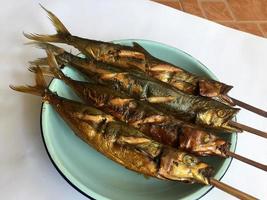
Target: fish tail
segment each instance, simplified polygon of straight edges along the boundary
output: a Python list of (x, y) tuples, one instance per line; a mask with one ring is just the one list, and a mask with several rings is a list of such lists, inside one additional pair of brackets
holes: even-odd
[(46, 67), (40, 66), (42, 67), (32, 65), (32, 67), (31, 65), (28, 69), (30, 72), (37, 73), (39, 67), (39, 69), (41, 69), (43, 75), (46, 76), (50, 77), (55, 78), (55, 75), (54, 74), (49, 67), (45, 66)]
[[(36, 66), (44, 66), (48, 65), (47, 58), (39, 58), (33, 61), (28, 62), (31, 64), (29, 65)], [(41, 69), (44, 67), (40, 67)], [(31, 66), (29, 69), (32, 68)]]
[(39, 62), (39, 60), (43, 63), (45, 62), (47, 66), (43, 67), (35, 66), (34, 65), (29, 67), (28, 70), (34, 73), (37, 73), (39, 69), (40, 69), (45, 76), (48, 76), (54, 78), (63, 79), (67, 78), (64, 73), (60, 70), (55, 57), (51, 51), (47, 50), (47, 58), (43, 58), (39, 59), (36, 61), (30, 62), (35, 64)]
[(64, 73), (60, 70), (56, 59), (54, 53), (49, 50), (46, 51), (47, 55), (47, 60), (50, 71), (53, 73), (56, 78), (61, 79), (65, 79), (67, 78)]
[(65, 50), (64, 49), (52, 44), (46, 42), (42, 42), (34, 41), (35, 42), (30, 42), (26, 44), (33, 45), (38, 48), (40, 49), (49, 50), (52, 52), (53, 52), (54, 55), (59, 55), (65, 53)]
[(41, 7), (46, 11), (49, 18), (53, 24), (57, 32), (58, 33), (53, 35), (49, 35), (31, 34), (23, 33), (25, 37), (31, 40), (34, 40), (42, 42), (51, 42), (62, 43), (66, 42), (66, 38), (71, 35), (70, 33), (60, 20), (50, 11), (45, 8), (40, 4)]
[[(59, 55), (65, 53), (65, 51), (64, 49), (57, 46), (53, 45), (49, 43), (41, 42), (31, 42), (26, 44), (33, 45), (38, 48), (43, 49), (47, 51), (49, 50), (49, 51), (55, 55)], [(45, 56), (45, 58), (39, 58), (33, 61), (28, 62), (32, 65), (39, 66), (45, 65), (48, 65), (48, 60)], [(59, 65), (65, 64), (62, 59), (58, 59), (57, 61)]]
[(10, 85), (9, 87), (14, 90), (19, 92), (28, 93), (35, 95), (44, 97), (46, 95), (48, 86), (47, 85), (45, 81), (44, 77), (40, 68), (38, 66), (36, 69), (36, 78), (35, 76), (36, 85), (34, 86), (27, 85), (25, 86), (18, 86)]

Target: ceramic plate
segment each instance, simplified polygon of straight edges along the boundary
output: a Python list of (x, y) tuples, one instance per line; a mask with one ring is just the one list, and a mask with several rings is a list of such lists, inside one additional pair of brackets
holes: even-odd
[[(145, 178), (144, 176), (128, 170), (103, 156), (90, 147), (74, 135), (72, 131), (52, 108), (51, 106), (46, 103), (42, 105), (41, 118), (41, 126), (44, 142), (49, 156), (54, 165), (63, 177), (74, 187), (89, 198), (101, 200), (105, 199), (122, 200), (156, 200), (199, 199), (209, 191), (211, 187), (198, 184), (188, 184), (170, 181), (164, 181), (152, 178)], [(155, 42), (140, 40), (123, 40), (114, 42), (129, 45), (133, 41), (138, 42), (154, 56), (179, 66), (191, 72), (212, 78), (217, 79), (211, 71), (193, 57), (182, 51), (172, 47)], [(226, 172), (231, 162), (231, 158), (225, 159), (212, 157), (204, 159), (212, 165), (215, 169), (215, 178), (220, 180)], [(49, 88), (53, 91), (57, 91), (58, 95), (75, 100), (80, 100), (64, 83), (58, 80), (53, 80)], [(222, 134), (223, 137), (232, 143), (231, 147), (231, 151), (235, 150), (237, 138), (236, 134)], [(68, 76), (81, 81), (82, 79), (78, 72), (66, 67), (64, 71)]]

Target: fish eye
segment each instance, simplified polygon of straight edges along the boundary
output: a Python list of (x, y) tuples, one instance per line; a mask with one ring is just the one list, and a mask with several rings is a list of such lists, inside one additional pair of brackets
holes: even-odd
[(223, 110), (218, 110), (216, 113), (218, 117), (222, 118), (226, 117), (227, 114), (228, 113)]
[(198, 160), (195, 158), (189, 155), (185, 155), (183, 159), (183, 162), (187, 165), (192, 166), (196, 164)]
[(178, 167), (179, 165), (180, 164), (176, 161), (172, 161), (174, 162), (172, 163)]

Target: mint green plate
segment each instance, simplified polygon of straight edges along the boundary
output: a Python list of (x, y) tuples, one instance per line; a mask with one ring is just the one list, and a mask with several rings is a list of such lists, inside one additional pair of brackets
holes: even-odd
[[(91, 199), (136, 200), (157, 200), (198, 199), (205, 195), (211, 188), (210, 186), (205, 186), (198, 184), (188, 184), (171, 181), (164, 181), (152, 178), (147, 178), (134, 172), (130, 171), (110, 160), (93, 149), (79, 139), (52, 108), (51, 106), (45, 103), (42, 107), (41, 120), (41, 125), (44, 143), (51, 161), (63, 177), (74, 187), (79, 191)], [(153, 55), (159, 58), (172, 63), (194, 73), (217, 79), (214, 74), (210, 71), (201, 63), (191, 56), (184, 52), (175, 48), (155, 42), (142, 40), (123, 40), (114, 42), (129, 45), (132, 41), (136, 41), (149, 51)], [(209, 163), (215, 168), (215, 178), (220, 180), (226, 172), (231, 162), (231, 158), (225, 159), (212, 157), (203, 159)], [(75, 100), (80, 100), (64, 83), (58, 80), (53, 80), (49, 88), (53, 91), (57, 91), (58, 95)], [(222, 134), (223, 137), (232, 143), (231, 147), (231, 151), (235, 150), (237, 138), (236, 134)], [(76, 71), (66, 67), (63, 71), (71, 77), (80, 80), (83, 78)]]

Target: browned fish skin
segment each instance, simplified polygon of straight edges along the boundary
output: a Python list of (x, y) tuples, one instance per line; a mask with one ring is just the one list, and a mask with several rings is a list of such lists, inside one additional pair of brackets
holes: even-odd
[[(59, 70), (54, 56), (48, 51), (48, 61), (51, 68), (42, 68), (43, 71), (52, 73), (56, 77), (62, 80), (73, 89), (80, 98), (85, 102), (92, 104), (103, 111), (112, 115), (118, 119), (131, 125), (158, 142), (177, 148), (181, 148), (198, 155), (218, 155), (223, 157), (227, 157), (225, 153), (229, 146), (228, 142), (218, 138), (212, 134), (205, 131), (196, 126), (171, 117), (165, 114), (160, 112), (146, 103), (130, 98), (127, 95), (113, 91), (103, 86), (92, 83), (76, 81), (66, 76)], [(36, 71), (36, 68), (32, 67), (30, 71)]]
[[(134, 42), (134, 47), (132, 48), (111, 43), (106, 43), (102, 46), (100, 42), (95, 43), (92, 45), (89, 44), (87, 48), (82, 50), (79, 45), (77, 45), (75, 41), (72, 45), (81, 50), (84, 54), (97, 60), (103, 62), (110, 64), (114, 64), (123, 68), (132, 68), (134, 67), (142, 71), (152, 77), (169, 84), (182, 91), (189, 94), (198, 95), (209, 97), (215, 97), (221, 101), (227, 103), (232, 104), (232, 100), (228, 98), (226, 94), (232, 87), (223, 83), (205, 78), (197, 76), (169, 63), (156, 58), (151, 55), (146, 51), (138, 44)], [(91, 39), (90, 42), (93, 43)], [(140, 47), (137, 49), (136, 47)]]
[[(198, 175), (198, 170), (207, 168), (207, 164), (201, 163), (197, 159), (186, 153), (167, 148), (166, 149), (161, 145), (144, 136), (139, 132), (113, 120), (111, 116), (108, 116), (92, 108), (88, 107), (64, 100), (64, 101), (59, 104), (57, 103), (53, 106), (61, 116), (72, 128), (78, 136), (97, 150), (109, 158), (129, 169), (150, 176), (156, 177), (164, 180), (165, 178), (173, 180), (190, 181), (190, 182), (201, 181), (207, 184), (207, 180), (203, 177)], [(178, 162), (181, 166), (177, 169), (173, 170), (161, 168), (162, 162), (160, 162), (160, 168), (155, 160), (161, 154), (159, 153), (168, 151), (180, 158), (178, 159), (170, 159), (164, 162), (172, 166), (174, 161)], [(194, 161), (190, 163), (185, 163), (184, 157), (186, 156), (192, 157), (197, 160), (194, 166), (190, 169), (189, 165), (193, 163)], [(96, 117), (100, 116), (101, 120), (98, 121), (94, 118), (90, 119), (91, 116)], [(172, 177), (168, 177), (168, 174), (172, 173), (175, 172), (176, 176)], [(196, 180), (192, 180), (193, 174), (196, 175)], [(179, 177), (180, 173), (184, 176)], [(184, 168), (180, 169), (182, 165)]]
[(65, 43), (73, 46), (80, 50), (85, 56), (92, 57), (96, 60), (111, 64), (115, 64), (123, 68), (136, 68), (159, 80), (167, 83), (188, 94), (200, 95), (208, 97), (214, 97), (219, 100), (229, 104), (233, 103), (231, 99), (225, 94), (233, 87), (223, 83), (205, 78), (188, 72), (183, 69), (154, 57), (150, 54), (141, 46), (135, 42), (133, 47), (131, 47), (105, 42), (93, 40), (72, 36), (66, 28), (54, 14), (44, 8), (55, 27), (57, 31), (57, 35), (33, 35), (25, 34), (26, 37), (39, 41), (46, 42), (56, 42)]
[[(124, 72), (114, 68), (108, 72), (110, 66), (101, 64), (97, 64), (90, 61), (90, 69), (87, 67), (91, 74), (95, 72), (101, 73), (98, 78), (104, 83), (108, 85), (112, 84), (119, 90), (127, 92), (129, 95), (139, 99), (144, 99), (152, 103), (149, 98), (152, 98), (154, 104), (156, 103), (158, 107), (162, 107), (164, 112), (168, 112), (178, 117), (182, 117), (186, 120), (211, 128), (221, 131), (223, 130), (228, 132), (241, 131), (234, 127), (227, 124), (229, 120), (231, 120), (238, 111), (238, 109), (232, 108), (214, 100), (206, 98), (200, 98), (199, 96), (189, 95), (177, 89), (156, 82), (154, 78), (151, 79), (135, 71), (134, 75), (128, 74), (133, 72), (132, 70)], [(130, 53), (130, 47), (126, 47), (119, 45), (110, 45), (110, 43), (105, 43), (72, 36), (66, 28), (54, 14), (44, 8), (57, 30), (57, 34), (53, 35), (24, 34), (27, 38), (38, 41), (45, 42), (58, 42), (70, 44), (77, 48), (89, 58), (95, 57), (99, 57), (107, 55), (116, 55), (111, 57), (114, 61), (114, 62), (120, 60), (120, 55), (116, 54), (118, 49), (126, 51), (121, 54), (122, 57), (129, 60), (129, 55), (132, 56), (130, 60), (136, 62), (142, 62), (142, 56), (138, 53)], [(190, 79), (187, 72), (181, 77), (188, 77), (181, 81), (184, 81), (197, 78), (192, 76)], [(181, 69), (169, 66), (168, 71), (181, 71)], [(162, 70), (162, 66), (156, 66), (154, 70)], [(101, 68), (107, 73), (103, 73), (98, 70)], [(161, 101), (166, 98), (165, 102)], [(134, 63), (130, 63), (131, 67)], [(145, 63), (146, 69), (148, 65)], [(169, 100), (170, 96), (173, 100)], [(156, 100), (160, 99), (159, 102)]]
[(38, 68), (36, 78), (37, 76), (36, 86), (11, 86), (11, 88), (17, 91), (35, 94), (36, 95), (42, 96), (43, 101), (47, 102), (53, 106), (53, 107), (78, 136), (88, 144), (107, 157), (131, 170), (141, 173), (145, 175), (155, 177), (161, 179), (166, 179), (190, 182), (197, 182), (205, 184), (209, 184), (208, 180), (210, 176), (210, 167), (196, 158), (184, 152), (176, 150), (172, 148), (164, 146), (150, 139), (138, 131), (120, 122), (115, 121), (113, 117), (102, 112), (96, 109), (77, 102), (60, 97), (48, 90), (44, 82), (40, 69)]
[[(165, 84), (161, 84), (159, 81), (149, 78), (143, 76), (145, 75), (138, 73), (124, 72), (114, 66), (100, 63), (88, 58), (87, 59), (83, 59), (66, 52), (62, 53), (62, 51), (56, 47), (49, 44), (38, 43), (37, 45), (41, 46), (43, 48), (52, 50), (56, 55), (56, 59), (59, 64), (66, 64), (79, 70), (85, 74), (90, 78), (93, 79), (106, 86), (114, 89), (120, 92), (123, 91), (128, 95), (137, 99), (142, 99), (147, 101), (162, 111), (175, 116), (180, 119), (201, 125), (216, 131), (224, 131), (228, 132), (241, 131), (228, 125), (228, 121), (236, 114), (239, 109), (236, 109), (208, 98), (190, 95), (181, 92)], [(47, 59), (41, 59), (31, 63), (38, 65), (44, 63)]]

